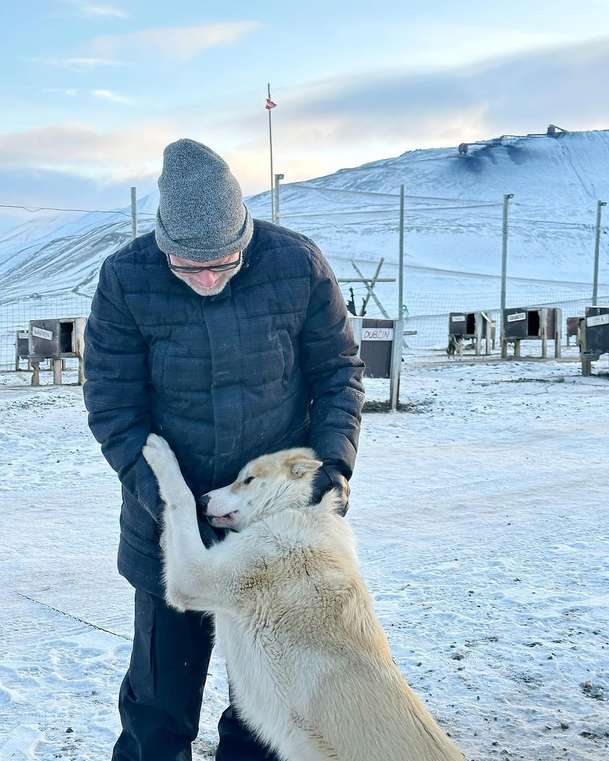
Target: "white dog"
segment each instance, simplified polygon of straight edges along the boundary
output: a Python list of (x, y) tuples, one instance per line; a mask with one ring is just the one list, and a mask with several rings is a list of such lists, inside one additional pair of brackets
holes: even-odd
[(353, 536), (347, 522), (335, 513), (335, 494), (327, 494), (319, 505), (310, 505), (313, 477), (321, 464), (310, 449), (293, 449), (261, 457), (247, 464), (232, 485), (209, 492), (206, 510), (211, 524), (234, 529), (224, 540), (207, 550), (201, 541), (197, 523), (195, 499), (184, 480), (175, 457), (165, 440), (151, 433), (142, 453), (156, 475), (165, 507), (162, 539), (167, 603), (178, 609), (213, 612), (216, 618), (216, 634), (224, 650), (237, 709), (249, 726), (286, 761), (463, 761), (463, 757), (410, 688), (391, 657), (387, 639), (375, 615), (373, 605), (358, 568)]

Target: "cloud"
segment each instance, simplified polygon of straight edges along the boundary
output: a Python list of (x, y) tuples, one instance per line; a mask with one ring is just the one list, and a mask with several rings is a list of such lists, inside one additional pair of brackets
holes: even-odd
[(460, 68), (418, 73), (393, 71), (373, 73), (367, 77), (337, 79), (313, 84), (279, 100), (284, 112), (281, 118), (279, 109), (275, 112), (290, 131), (304, 139), (310, 129), (316, 141), (324, 139), (355, 141), (367, 138), (400, 139), (406, 145), (421, 147), (453, 143), (473, 137), (469, 133), (529, 131), (542, 130), (552, 121), (574, 129), (594, 128), (602, 124), (609, 125), (609, 104), (597, 98), (597, 93), (609, 88), (609, 38), (583, 44), (515, 55)]
[[(503, 57), (473, 65), (439, 71), (378, 71), (365, 76), (337, 78), (278, 88), (274, 94), (279, 106), (273, 112), (275, 170), (285, 172), (287, 182), (330, 173), (340, 168), (392, 156), (414, 148), (446, 146), (500, 134), (544, 131), (550, 121), (571, 130), (609, 128), (609, 102), (597, 94), (609, 89), (609, 40), (602, 39), (583, 44)], [(246, 193), (258, 192), (268, 186), (268, 134), (263, 99), (253, 108), (235, 104), (212, 111), (205, 105), (181, 107), (178, 122), (173, 109), (164, 121), (130, 120), (128, 128), (106, 132), (84, 125), (63, 125), (0, 135), (0, 166), (43, 168), (114, 180), (139, 173), (159, 173), (164, 145), (182, 136), (201, 140), (226, 157)]]
[(259, 22), (249, 21), (235, 21), (180, 27), (167, 27), (150, 29), (123, 34), (98, 36), (91, 42), (90, 49), (92, 54), (103, 59), (110, 59), (135, 52), (147, 54), (155, 52), (169, 59), (184, 62), (192, 59), (209, 48), (233, 44), (246, 35), (256, 30), (261, 26)]
[(115, 59), (102, 58), (98, 57), (34, 57), (27, 59), (32, 63), (41, 64), (45, 66), (49, 66), (74, 71), (85, 71), (100, 67), (112, 67), (121, 66), (122, 62)]
[(123, 10), (115, 6), (104, 4), (100, 4), (85, 2), (76, 2), (75, 4), (83, 16), (99, 18), (113, 18), (120, 19), (127, 18), (128, 14)]
[[(117, 182), (102, 182), (73, 173), (53, 170), (30, 169), (22, 167), (13, 169), (0, 166), (0, 187), (5, 189), (0, 198), (1, 203), (16, 204), (32, 208), (41, 207), (52, 207), (98, 209), (108, 209), (128, 207), (130, 197), (129, 190), (130, 186), (136, 186), (138, 199), (156, 190), (157, 173), (126, 175)], [(40, 213), (29, 213), (23, 210), (0, 208), (0, 234), (20, 223), (40, 216)]]
[(97, 98), (115, 103), (126, 104), (131, 104), (134, 102), (132, 98), (122, 95), (111, 90), (103, 89), (95, 89), (91, 91), (92, 95)]
[(181, 128), (172, 124), (148, 122), (144, 124), (134, 123), (129, 128), (104, 132), (84, 125), (73, 124), (32, 129), (0, 135), (0, 168), (54, 171), (76, 174), (101, 181), (118, 181), (125, 177), (150, 174), (159, 170), (163, 149), (167, 143), (183, 135)]
[(78, 89), (68, 88), (46, 88), (42, 91), (49, 94), (58, 94), (70, 97), (74, 97), (78, 95), (79, 91)]

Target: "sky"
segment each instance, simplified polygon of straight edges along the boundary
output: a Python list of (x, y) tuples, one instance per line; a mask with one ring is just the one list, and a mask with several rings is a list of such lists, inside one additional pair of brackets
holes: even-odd
[(609, 29), (609, 0), (557, 0), (543, 4), (520, 0), (423, 1), (372, 3), (361, 0), (309, 0), (305, 3), (179, 0), (173, 3), (150, 0), (25, 0), (0, 3), (0, 101), (3, 105), (0, 126), (0, 203), (104, 208), (127, 205), (130, 185), (136, 185), (140, 196), (155, 187), (166, 143), (183, 136), (202, 141), (226, 158), (247, 195), (269, 186), (268, 119), (264, 106), (268, 81), (277, 106), (272, 113), (275, 169), (285, 174), (287, 182), (318, 176), (413, 149), (455, 145), (459, 142), (497, 135), (543, 131), (550, 122), (574, 130), (609, 128)]

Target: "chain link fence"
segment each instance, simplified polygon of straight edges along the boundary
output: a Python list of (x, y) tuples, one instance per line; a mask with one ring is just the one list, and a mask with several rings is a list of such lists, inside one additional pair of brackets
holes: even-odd
[[(404, 284), (405, 350), (412, 358), (438, 356), (447, 348), (449, 313), (483, 311), (499, 322), (502, 219), (500, 202), (406, 194)], [(117, 218), (74, 215), (48, 235), (33, 233), (29, 226), (0, 240), (0, 371), (15, 370), (15, 333), (28, 328), (30, 319), (87, 316), (102, 260), (130, 240), (130, 222), (123, 211), (116, 211)], [(345, 298), (359, 315), (365, 305), (367, 317), (398, 317), (398, 258), (399, 210), (397, 193), (331, 187), (314, 181), (282, 186), (280, 223), (312, 238), (331, 261)], [(583, 315), (592, 301), (592, 259), (594, 228), (593, 219), (547, 219), (542, 207), (514, 202), (511, 214), (507, 294), (507, 307), (559, 306), (563, 313), (563, 335), (566, 339), (566, 318)], [(609, 273), (603, 238), (598, 304), (609, 304)], [(247, 201), (255, 218), (270, 218), (269, 194), (264, 194)], [(139, 233), (152, 229), (154, 214), (147, 210), (139, 216)], [(530, 353), (538, 349), (529, 341)], [(378, 280), (370, 287), (376, 273)]]

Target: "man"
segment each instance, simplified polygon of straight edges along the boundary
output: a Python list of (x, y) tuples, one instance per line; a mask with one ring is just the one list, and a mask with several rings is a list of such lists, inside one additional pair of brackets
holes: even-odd
[[(325, 464), (316, 481), (316, 500), (334, 485), (343, 493), (345, 506), (356, 452), (363, 398), (362, 363), (357, 356), (342, 297), (331, 269), (315, 245), (303, 235), (251, 217), (242, 200), (241, 189), (224, 161), (210, 149), (192, 140), (179, 140), (165, 148), (163, 170), (159, 180), (160, 200), (155, 232), (140, 237), (104, 261), (86, 332), (85, 395), (90, 427), (121, 481), (123, 497), (118, 569), (135, 588), (135, 628), (131, 662), (120, 691), (119, 707), (123, 729), (114, 750), (113, 761), (188, 761), (197, 732), (202, 696), (212, 646), (213, 624), (206, 615), (176, 612), (164, 605), (158, 523), (162, 511), (155, 479), (140, 452), (151, 430), (163, 435), (176, 454), (187, 482), (197, 496), (231, 482), (244, 463), (264, 453), (310, 444)], [(276, 757), (254, 738), (229, 706), (220, 719), (217, 761), (269, 761)], [(222, 538), (201, 516), (200, 531), (205, 544)]]

